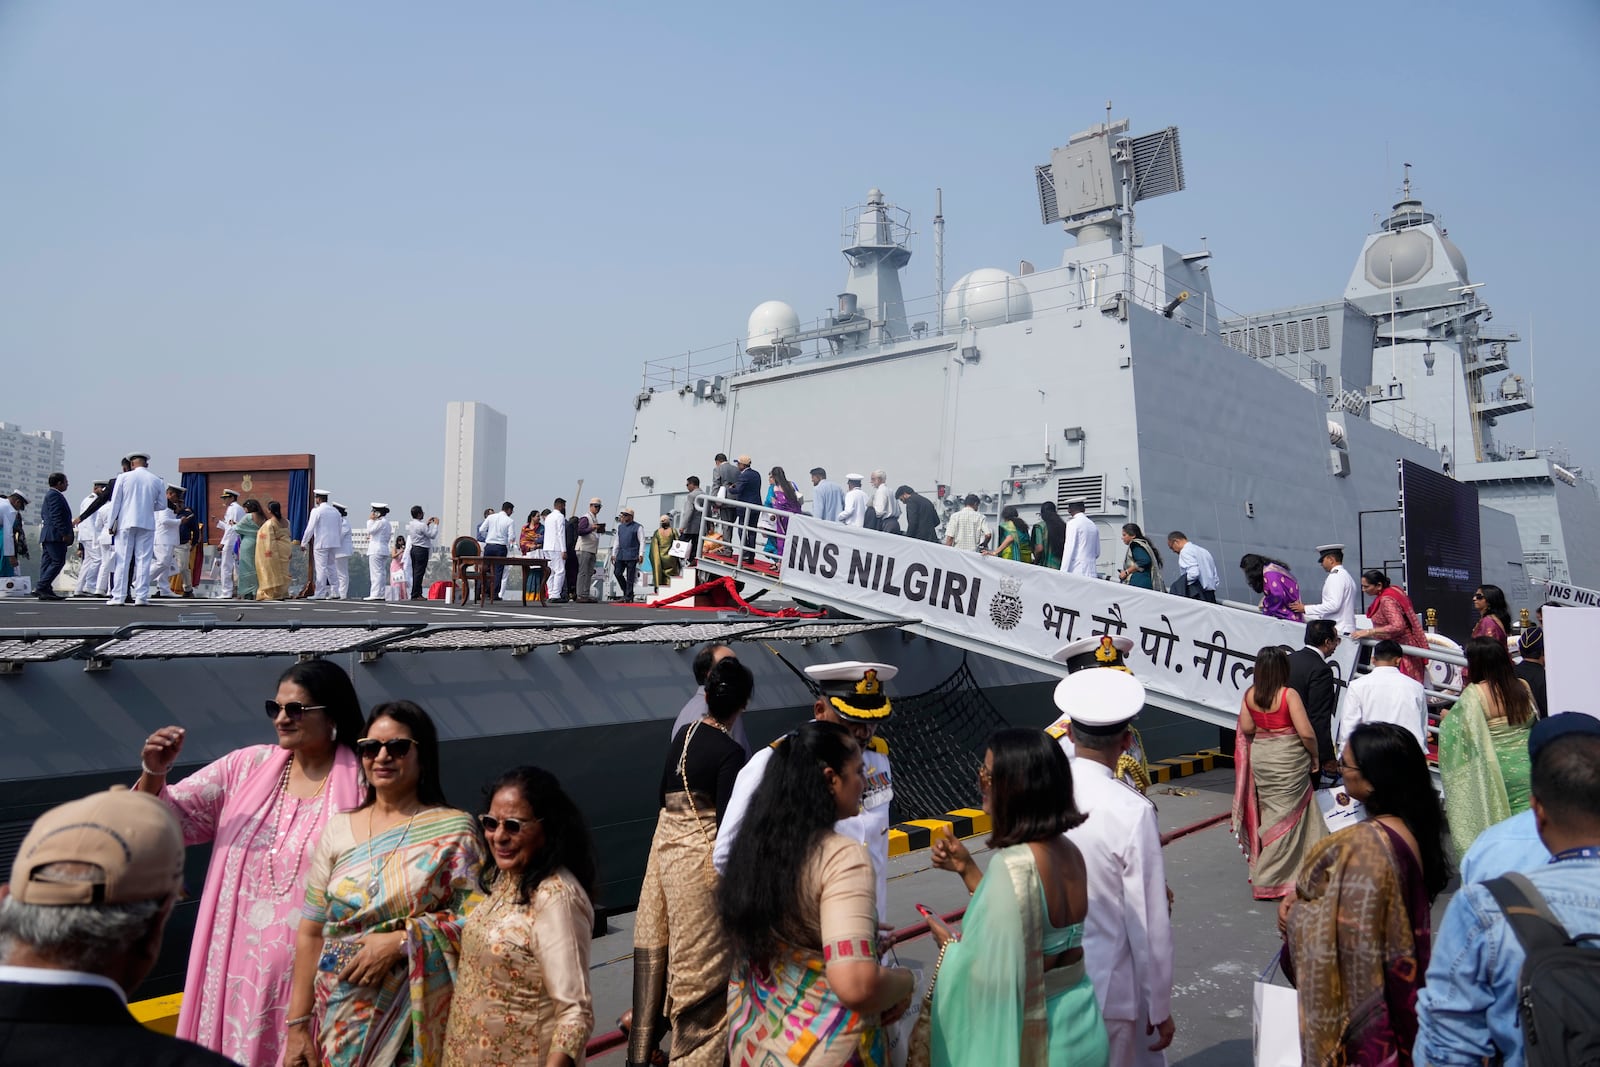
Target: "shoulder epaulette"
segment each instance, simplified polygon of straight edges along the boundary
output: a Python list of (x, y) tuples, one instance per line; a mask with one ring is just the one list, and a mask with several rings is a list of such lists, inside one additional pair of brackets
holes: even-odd
[(886, 741), (882, 737), (874, 736), (869, 741), (867, 747), (872, 751), (885, 756), (889, 755), (889, 747)]

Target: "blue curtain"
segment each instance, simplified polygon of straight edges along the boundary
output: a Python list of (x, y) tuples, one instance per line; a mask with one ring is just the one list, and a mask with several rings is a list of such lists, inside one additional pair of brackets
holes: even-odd
[(310, 505), (309, 472), (305, 470), (292, 470), (290, 474), (286, 518), (290, 527), (291, 540), (299, 543), (303, 538), (309, 515)]
[(207, 543), (209, 543), (210, 529), (208, 510), (208, 475), (203, 473), (189, 473), (182, 476), (186, 506), (195, 513), (198, 525)]

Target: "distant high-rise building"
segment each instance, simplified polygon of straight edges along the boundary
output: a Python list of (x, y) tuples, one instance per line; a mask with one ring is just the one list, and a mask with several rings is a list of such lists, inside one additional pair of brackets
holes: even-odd
[(39, 524), (39, 512), (48, 483), (48, 475), (65, 469), (64, 436), (60, 431), (46, 430), (26, 431), (14, 424), (0, 422), (0, 496), (19, 490), (30, 502), (25, 524), (30, 528)]
[(446, 547), (459, 535), (475, 536), (484, 508), (498, 509), (504, 500), (507, 443), (506, 416), (483, 403), (475, 402), (448, 402), (446, 415), (443, 502), (441, 517), (441, 544)]

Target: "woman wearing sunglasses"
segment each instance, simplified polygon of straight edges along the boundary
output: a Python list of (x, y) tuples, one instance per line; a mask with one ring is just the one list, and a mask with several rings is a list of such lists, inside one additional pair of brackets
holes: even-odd
[(285, 1067), (432, 1064), (439, 1060), (448, 1015), (462, 919), (478, 899), (477, 871), (482, 855), (472, 817), (447, 805), (440, 781), (437, 731), (428, 715), (414, 703), (399, 700), (374, 707), (356, 747), (367, 784), (360, 808), (331, 816), (312, 860), (298, 932), (287, 1024)]
[(230, 753), (174, 784), (167, 779), (184, 746), (185, 729), (173, 725), (155, 731), (144, 744), (138, 789), (162, 798), (178, 816), (187, 844), (212, 843), (213, 849), (200, 899), (177, 1033), (245, 1065), (277, 1065), (287, 1019), (287, 987), (309, 861), (329, 815), (359, 803), (359, 769), (353, 746), (363, 731), (359, 700), (348, 674), (329, 660), (297, 662), (280, 676), (275, 696), (264, 704), (277, 734), (276, 744), (252, 745)]
[(479, 818), (491, 853), (479, 876), (488, 897), (472, 913), (462, 928), (460, 959), (444, 1051), (445, 1067), (520, 1062), (569, 1066), (581, 1062), (594, 1023), (589, 978), (595, 868), (592, 842), (583, 817), (552, 774), (535, 766), (520, 766), (503, 774), (487, 788), (488, 812)]

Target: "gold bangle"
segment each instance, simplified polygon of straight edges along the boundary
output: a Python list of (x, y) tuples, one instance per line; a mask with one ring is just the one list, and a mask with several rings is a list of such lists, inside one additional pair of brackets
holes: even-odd
[(309, 1013), (292, 1019), (286, 1020), (285, 1026), (287, 1028), (309, 1023), (312, 1019), (313, 1015)]

